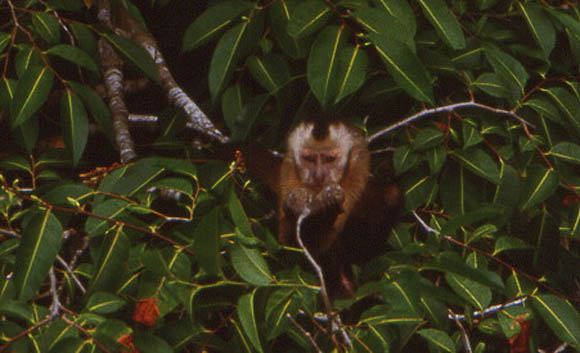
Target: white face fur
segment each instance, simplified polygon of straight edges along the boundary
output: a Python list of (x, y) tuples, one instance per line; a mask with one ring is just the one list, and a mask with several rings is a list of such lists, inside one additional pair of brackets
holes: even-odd
[(298, 168), (299, 175), (303, 183), (308, 186), (320, 186), (340, 182), (342, 178), (350, 156), (350, 152), (354, 144), (353, 137), (353, 132), (349, 130), (347, 126), (340, 122), (334, 123), (329, 126), (328, 134), (326, 138), (322, 140), (316, 140), (313, 135), (314, 123), (311, 122), (302, 123), (293, 130), (288, 139), (288, 152)]

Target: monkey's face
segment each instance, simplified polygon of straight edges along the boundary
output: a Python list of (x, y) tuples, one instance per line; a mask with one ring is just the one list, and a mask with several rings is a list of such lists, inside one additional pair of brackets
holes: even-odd
[(342, 152), (340, 148), (316, 150), (315, 149), (303, 148), (298, 157), (298, 163), (302, 181), (308, 186), (313, 187), (320, 187), (326, 185), (339, 183), (342, 177), (344, 169), (344, 159), (340, 158)]
[(352, 133), (348, 129), (343, 123), (339, 122), (326, 126), (323, 131), (315, 130), (314, 123), (302, 123), (289, 135), (289, 151), (293, 159), (302, 183), (308, 187), (319, 188), (326, 185), (333, 184), (339, 184), (342, 179), (348, 164), (351, 149), (353, 145)]

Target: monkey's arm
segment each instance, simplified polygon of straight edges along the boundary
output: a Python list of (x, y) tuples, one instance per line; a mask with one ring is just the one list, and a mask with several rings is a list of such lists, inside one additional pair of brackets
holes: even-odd
[(314, 195), (308, 190), (304, 188), (297, 188), (290, 191), (284, 201), (285, 209), (290, 212), (295, 216), (298, 216), (305, 212), (309, 212), (309, 216), (315, 216), (322, 213), (338, 215), (343, 212), (343, 204), (345, 200), (345, 194), (342, 188), (338, 185), (328, 185), (319, 192), (318, 194)]

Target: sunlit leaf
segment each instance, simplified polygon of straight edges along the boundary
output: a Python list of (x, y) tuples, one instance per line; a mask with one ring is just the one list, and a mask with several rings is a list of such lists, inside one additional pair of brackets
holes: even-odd
[(266, 262), (258, 250), (249, 248), (238, 243), (234, 243), (228, 247), (228, 252), (230, 255), (232, 260), (232, 264), (237, 273), (246, 281), (257, 286), (266, 285), (272, 282), (273, 280), (270, 270)]
[(258, 327), (258, 322), (257, 322), (255, 305), (254, 301), (256, 292), (254, 292), (247, 294), (241, 296), (238, 301), (237, 306), (238, 315), (241, 325), (244, 330), (244, 332), (250, 341), (253, 347), (259, 352), (263, 352), (263, 349), (260, 337), (260, 333)]

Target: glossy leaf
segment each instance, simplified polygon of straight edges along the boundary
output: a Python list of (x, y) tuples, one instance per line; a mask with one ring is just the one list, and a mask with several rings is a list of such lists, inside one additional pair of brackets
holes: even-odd
[(99, 69), (96, 63), (91, 56), (84, 51), (78, 48), (65, 44), (58, 44), (48, 49), (46, 52), (48, 54), (57, 56), (69, 61), (72, 63), (89, 70), (97, 74), (99, 73)]
[(118, 275), (123, 272), (127, 262), (127, 255), (130, 249), (130, 243), (129, 239), (122, 229), (122, 227), (118, 227), (107, 234), (100, 249), (100, 255), (95, 268), (95, 272), (91, 280), (89, 288), (89, 292), (106, 291), (114, 291), (122, 278)]
[(103, 202), (95, 204), (91, 212), (101, 217), (92, 217), (88, 219), (85, 225), (85, 230), (90, 236), (94, 236), (104, 234), (104, 232), (115, 224), (111, 221), (118, 219), (126, 212), (130, 205), (127, 201), (119, 199), (110, 199)]
[(107, 39), (115, 49), (136, 66), (149, 78), (155, 82), (160, 82), (159, 74), (157, 70), (157, 67), (153, 60), (146, 50), (131, 40), (105, 31), (102, 36)]
[(576, 309), (568, 302), (558, 297), (548, 294), (543, 295), (536, 295), (532, 296), (532, 302), (533, 306), (540, 315), (545, 321), (552, 331), (555, 334), (563, 341), (568, 343), (576, 347), (580, 347), (580, 315)]
[(193, 246), (193, 251), (196, 259), (199, 264), (208, 274), (213, 276), (217, 275), (220, 269), (219, 264), (219, 252), (220, 246), (218, 222), (222, 211), (218, 208), (213, 208), (208, 214), (204, 215), (199, 224), (195, 230), (196, 237)]
[(235, 243), (228, 247), (228, 252), (231, 257), (233, 267), (242, 279), (254, 285), (260, 286), (270, 284), (273, 280), (272, 275), (266, 262), (258, 250), (245, 247), (245, 246), (238, 243)]
[(430, 128), (426, 128), (419, 131), (415, 137), (413, 144), (413, 150), (423, 150), (431, 148), (441, 144), (444, 139), (444, 135), (442, 131), (438, 129)]
[(313, 0), (300, 3), (292, 12), (288, 21), (287, 30), (288, 34), (293, 37), (296, 38), (307, 36), (313, 33), (319, 29), (325, 24), (331, 13), (331, 9), (323, 0)]
[(380, 57), (386, 65), (387, 69), (399, 86), (415, 99), (432, 104), (434, 103), (432, 84), (423, 65), (417, 56), (406, 46), (400, 42), (382, 37), (374, 34), (370, 34), (369, 38), (373, 43)]
[(348, 46), (339, 51), (338, 64), (336, 75), (341, 79), (338, 83), (338, 90), (334, 104), (336, 104), (345, 97), (357, 91), (365, 82), (367, 74), (368, 58), (366, 52), (361, 50), (360, 46), (352, 47), (353, 46)]
[(54, 74), (46, 67), (31, 66), (19, 81), (11, 104), (10, 109), (12, 120), (12, 128), (17, 127), (29, 119), (42, 107), (49, 95), (53, 82)]
[(345, 45), (346, 35), (344, 28), (336, 26), (329, 26), (322, 31), (317, 37), (312, 46), (311, 52), (308, 59), (307, 74), (308, 83), (312, 91), (322, 106), (328, 105), (334, 98), (339, 81), (339, 79), (336, 74), (339, 58), (340, 49)]
[(86, 308), (88, 311), (100, 314), (107, 314), (115, 312), (125, 306), (125, 301), (118, 296), (111, 293), (105, 292), (95, 292), (89, 299), (86, 305)]
[(576, 136), (580, 136), (580, 103), (578, 99), (565, 89), (560, 87), (553, 87), (551, 88), (541, 90), (544, 92), (552, 99), (568, 121), (570, 125), (575, 129)]
[(417, 25), (416, 18), (412, 8), (409, 3), (405, 0), (372, 0), (372, 2), (376, 4), (377, 7), (385, 11), (390, 15), (398, 19), (398, 21), (408, 27), (413, 37), (416, 33)]
[(288, 65), (284, 58), (278, 55), (271, 55), (264, 57), (250, 56), (247, 61), (249, 71), (252, 75), (270, 94), (274, 94), (279, 91), (284, 84), (289, 80), (290, 76)]
[(452, 353), (457, 352), (453, 341), (449, 335), (443, 331), (435, 329), (423, 329), (416, 332), (430, 343), (439, 349), (444, 351)]
[(546, 59), (546, 61), (555, 46), (556, 38), (556, 33), (552, 24), (546, 13), (543, 12), (542, 6), (535, 3), (521, 3), (517, 3), (528, 27), (534, 38), (540, 47)]
[(556, 145), (550, 150), (549, 155), (568, 162), (576, 164), (580, 164), (580, 146), (574, 143), (570, 142), (561, 142)]
[(504, 82), (511, 83), (517, 87), (519, 91), (519, 95), (522, 95), (525, 91), (526, 85), (529, 78), (529, 75), (523, 65), (516, 59), (510, 55), (500, 50), (487, 47), (485, 50), (486, 58), (496, 73)]
[(40, 12), (32, 13), (32, 21), (33, 27), (36, 33), (43, 39), (48, 43), (53, 44), (60, 42), (60, 26), (57, 19), (51, 14), (47, 13)]
[(18, 294), (18, 299), (22, 301), (27, 301), (36, 293), (46, 278), (50, 268), (55, 261), (61, 246), (63, 228), (59, 221), (53, 214), (51, 209), (46, 209), (42, 211), (36, 212), (30, 216), (23, 230), (21, 242), (17, 252), (17, 260), (15, 266), (15, 281)]
[(460, 150), (452, 151), (452, 155), (456, 157), (462, 165), (463, 164), (467, 169), (495, 184), (498, 184), (500, 180), (499, 169), (496, 163), (489, 155), (479, 148), (472, 148), (464, 151)]
[(183, 37), (182, 50), (183, 52), (195, 49), (211, 40), (221, 33), (226, 28), (235, 21), (237, 17), (254, 6), (251, 2), (241, 1), (225, 1), (216, 4), (205, 11), (188, 26)]
[(494, 97), (509, 98), (511, 94), (509, 89), (496, 74), (490, 73), (484, 73), (477, 78), (471, 85)]
[(418, 0), (418, 1), (422, 8), (425, 15), (436, 30), (439, 36), (447, 45), (456, 50), (463, 49), (466, 44), (462, 30), (457, 20), (451, 13), (443, 0)]
[(553, 169), (539, 168), (535, 168), (529, 172), (529, 175), (525, 183), (525, 185), (522, 202), (520, 207), (525, 210), (545, 200), (555, 192), (558, 186), (559, 178)]
[(89, 124), (86, 111), (82, 102), (78, 96), (69, 90), (65, 90), (64, 94), (61, 100), (61, 121), (64, 132), (64, 139), (68, 149), (72, 154), (73, 165), (77, 165), (84, 151), (88, 139), (89, 129)]
[(252, 40), (257, 40), (253, 36), (255, 32), (251, 27), (251, 23), (246, 21), (227, 31), (219, 41), (213, 53), (210, 65), (209, 80), (209, 87), (212, 98), (215, 100), (229, 82), (236, 66), (245, 53), (251, 49), (250, 44)]
[(531, 246), (521, 239), (516, 237), (510, 236), (501, 236), (496, 240), (493, 255), (499, 254), (501, 252), (509, 250), (520, 249), (524, 249), (531, 248)]
[(100, 128), (101, 132), (108, 136), (112, 141), (113, 124), (110, 110), (101, 97), (89, 86), (77, 82), (67, 81), (74, 93), (80, 97), (82, 101), (93, 117)]
[(301, 3), (297, 0), (288, 0), (284, 1), (278, 1), (273, 4), (270, 11), (273, 32), (281, 48), (286, 54), (295, 59), (303, 58), (307, 55), (309, 47), (309, 37), (304, 37), (296, 38), (289, 35), (287, 31), (287, 25), (289, 20), (294, 13), (294, 9)]
[(255, 299), (256, 291), (243, 295), (239, 299), (237, 305), (237, 311), (240, 322), (245, 334), (256, 351), (263, 352), (258, 325), (258, 319), (256, 318)]
[(414, 33), (408, 24), (401, 22), (401, 19), (389, 14), (389, 12), (383, 11), (368, 7), (362, 7), (351, 13), (351, 16), (369, 33), (374, 33), (378, 35), (386, 37), (392, 40), (399, 40), (408, 46), (414, 52), (416, 51), (414, 37), (413, 39)]

